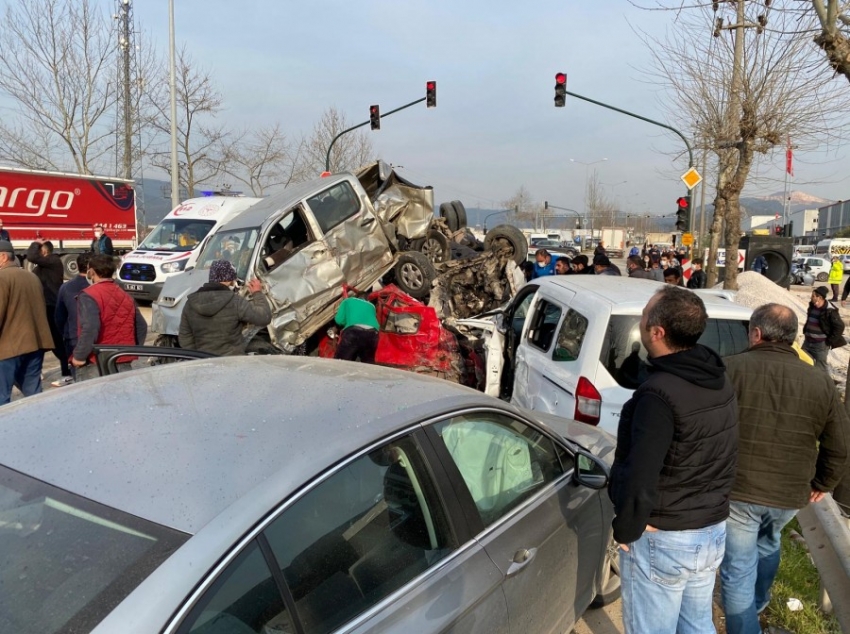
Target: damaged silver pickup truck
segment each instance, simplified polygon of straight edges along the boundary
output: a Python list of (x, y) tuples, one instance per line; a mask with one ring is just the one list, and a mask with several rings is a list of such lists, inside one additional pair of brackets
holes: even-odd
[(250, 339), (249, 351), (287, 354), (312, 348), (310, 339), (331, 321), (346, 286), (366, 290), (378, 281), (393, 282), (405, 293), (422, 300), (437, 289), (431, 299), (439, 305), (438, 313), (460, 311), (458, 317), (470, 316), (504, 303), (515, 291), (516, 266), (525, 258), (528, 248), (524, 235), (512, 225), (501, 225), (488, 232), (483, 243), (476, 240), (465, 229), (465, 211), (458, 202), (440, 205), (441, 218), (434, 217), (433, 189), (414, 185), (398, 176), (388, 165), (378, 160), (354, 174), (343, 173), (293, 186), (254, 205), (221, 227), (210, 239), (194, 268), (168, 279), (152, 310), (152, 331), (158, 334), (157, 345), (175, 346), (185, 298), (208, 281), (209, 266), (217, 259), (231, 260), (241, 281), (258, 278), (274, 315), (271, 324), (265, 330), (245, 332)]

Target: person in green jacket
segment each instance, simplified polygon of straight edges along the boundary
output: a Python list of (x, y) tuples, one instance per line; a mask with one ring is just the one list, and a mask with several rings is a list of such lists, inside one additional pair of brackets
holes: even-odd
[(335, 318), (336, 324), (342, 329), (334, 358), (352, 361), (359, 360), (364, 363), (374, 364), (378, 341), (379, 324), (377, 319), (375, 306), (369, 301), (355, 296), (351, 296), (344, 299), (339, 306)]
[(832, 264), (829, 275), (828, 282), (831, 286), (832, 296), (831, 301), (835, 302), (839, 300), (839, 287), (843, 279), (844, 269), (841, 259), (837, 256), (832, 256)]

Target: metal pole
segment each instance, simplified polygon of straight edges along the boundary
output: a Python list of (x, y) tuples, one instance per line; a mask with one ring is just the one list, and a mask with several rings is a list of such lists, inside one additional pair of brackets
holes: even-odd
[(123, 53), (123, 103), (124, 135), (123, 178), (128, 180), (132, 178), (132, 120), (130, 78), (130, 49), (131, 45), (130, 38), (130, 0), (122, 0), (121, 6), (122, 34), (120, 43)]
[[(365, 125), (370, 123), (370, 121), (366, 121), (342, 131), (334, 137), (329, 145), (326, 153), (325, 170), (330, 172), (330, 155), (333, 146), (338, 139), (345, 134)], [(381, 119), (407, 108), (427, 100), (425, 96), (421, 98), (411, 102), (380, 115)]]
[[(698, 245), (700, 252), (700, 257), (702, 257), (703, 244), (705, 233), (705, 226), (706, 216), (705, 211), (706, 181), (704, 177), (701, 184), (700, 205), (700, 212), (699, 241)], [(702, 163), (702, 174), (706, 174), (708, 149), (707, 145), (703, 148)]]
[(172, 208), (178, 207), (180, 201), (179, 182), (179, 171), (177, 145), (177, 117), (175, 40), (174, 0), (169, 0), (169, 54), (170, 76), (170, 97), (171, 139), (171, 200)]

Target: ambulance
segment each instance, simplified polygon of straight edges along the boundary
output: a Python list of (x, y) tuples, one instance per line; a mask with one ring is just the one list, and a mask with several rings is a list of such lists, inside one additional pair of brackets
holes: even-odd
[(212, 193), (206, 196), (187, 200), (176, 207), (157, 225), (138, 247), (123, 258), (117, 277), (121, 287), (137, 300), (153, 301), (158, 298), (166, 279), (185, 270), (192, 268), (202, 252), (209, 238), (219, 226), (229, 221), (263, 199), (238, 195)]

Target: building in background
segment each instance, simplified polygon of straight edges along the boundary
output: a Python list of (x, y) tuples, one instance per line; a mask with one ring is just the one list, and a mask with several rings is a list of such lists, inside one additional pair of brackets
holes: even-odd
[(823, 238), (830, 237), (836, 232), (841, 229), (850, 226), (850, 200), (840, 201), (819, 208), (817, 232), (817, 237)]
[(816, 236), (817, 234), (819, 222), (819, 209), (802, 209), (793, 212), (789, 215), (789, 219), (793, 224), (793, 237)]

